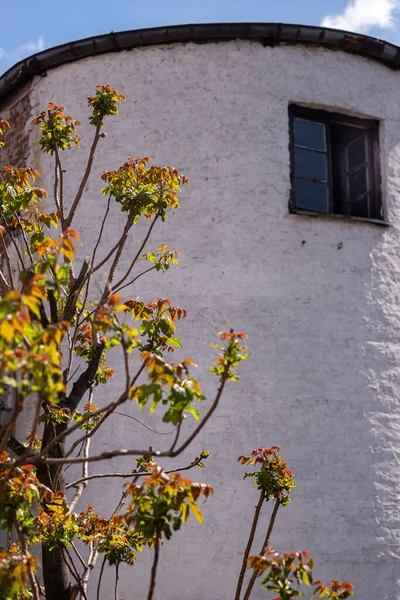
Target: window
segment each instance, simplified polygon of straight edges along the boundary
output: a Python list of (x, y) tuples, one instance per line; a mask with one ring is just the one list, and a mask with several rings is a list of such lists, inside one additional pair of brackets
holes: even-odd
[(353, 118), (338, 114), (291, 105), (289, 109), (290, 121), (292, 190), (290, 207), (292, 212), (306, 212), (334, 214), (373, 220), (383, 220), (380, 187), (379, 154), (379, 121)]

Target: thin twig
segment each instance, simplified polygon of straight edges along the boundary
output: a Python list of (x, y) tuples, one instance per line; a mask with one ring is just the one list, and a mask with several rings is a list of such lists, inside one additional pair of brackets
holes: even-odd
[(119, 563), (117, 562), (116, 566), (115, 581), (114, 596), (114, 600), (118, 600), (118, 589), (119, 571)]
[(248, 559), (254, 539), (254, 537), (258, 522), (261, 510), (265, 497), (265, 491), (261, 489), (259, 500), (255, 510), (254, 516), (251, 528), (247, 545), (244, 554), (241, 569), (239, 576), (235, 597), (235, 600), (240, 600), (240, 596), (244, 578), (247, 566)]
[(0, 453), (4, 451), (7, 446), (12, 432), (18, 416), (22, 410), (23, 406), (23, 398), (21, 394), (17, 392), (15, 400), (10, 419), (7, 423), (0, 428)]
[(124, 281), (126, 280), (140, 256), (150, 236), (155, 224), (160, 216), (160, 212), (158, 212), (154, 218), (144, 239), (139, 249), (124, 276), (114, 286), (113, 290), (119, 288)]
[(25, 555), (26, 559), (27, 570), (29, 582), (32, 589), (32, 593), (34, 600), (40, 600), (40, 590), (34, 575), (29, 559), (30, 554), (28, 550), (22, 529), (16, 517), (14, 517), (14, 525), (16, 529), (23, 553)]
[[(62, 432), (49, 443), (40, 455), (31, 457), (29, 461), (32, 464), (46, 464), (50, 465), (79, 464), (83, 462), (95, 462), (112, 458), (119, 456), (137, 456), (153, 454), (158, 457), (175, 457), (185, 450), (190, 443), (194, 440), (206, 424), (217, 407), (225, 385), (228, 378), (228, 369), (222, 377), (221, 382), (212, 406), (196, 429), (178, 449), (174, 450), (150, 452), (142, 449), (122, 449), (105, 452), (104, 453), (86, 458), (47, 458), (43, 457), (44, 452), (49, 450), (53, 445), (77, 428), (83, 423), (83, 418), (80, 423)], [(0, 463), (0, 470), (8, 468), (14, 464), (27, 464), (20, 459), (16, 462), (10, 461), (6, 463)], [(116, 406), (126, 399), (122, 394), (121, 399), (111, 404), (111, 407)], [(104, 408), (89, 415), (92, 417), (100, 412), (104, 412)], [(111, 409), (102, 419), (111, 414)], [(94, 433), (93, 429), (90, 433)]]
[(27, 252), (32, 264), (34, 263), (33, 257), (30, 250), (29, 243), (27, 238), (26, 233), (22, 225), (19, 215), (17, 211), (13, 211), (13, 214), (17, 221), (21, 230), (21, 231), (24, 241), (27, 251)]
[(89, 553), (88, 562), (82, 576), (82, 587), (85, 592), (87, 591), (87, 587), (89, 578), (91, 573), (95, 567), (97, 561), (98, 555), (98, 551), (93, 546), (93, 541), (90, 541), (89, 545), (90, 549)]
[(64, 222), (65, 228), (69, 228), (70, 226), (82, 196), (85, 187), (90, 174), (97, 145), (100, 138), (101, 123), (96, 126), (95, 134), (89, 155), (87, 165), (76, 196), (73, 202), (72, 206), (68, 215)]
[[(124, 393), (115, 401), (110, 403), (104, 407), (86, 415), (77, 423), (67, 430), (69, 433), (61, 433), (44, 449), (43, 453), (47, 453), (49, 449), (57, 443), (66, 435), (73, 432), (78, 429), (91, 418), (103, 414), (102, 418), (94, 428), (75, 442), (73, 444), (65, 456), (67, 458), (81, 442), (84, 442), (87, 438), (92, 436), (99, 428), (107, 417), (121, 404), (127, 399), (127, 395)], [(132, 387), (145, 367), (145, 363), (142, 364), (138, 371), (131, 381), (131, 385)]]
[(80, 562), (83, 567), (84, 568), (88, 567), (87, 566), (78, 550), (73, 542), (72, 543), (72, 547)]
[(9, 286), (11, 289), (15, 289), (15, 283), (14, 281), (12, 269), (8, 252), (4, 239), (4, 235), (0, 235), (0, 240), (2, 247), (4, 255), (5, 260), (6, 262), (9, 279)]
[(174, 440), (171, 446), (170, 451), (173, 451), (178, 441), (183, 421), (183, 415), (182, 415), (176, 429), (176, 435)]
[(135, 277), (127, 283), (116, 289), (113, 288), (113, 293), (115, 294), (119, 293), (122, 289), (124, 289), (135, 282), (138, 279), (142, 276), (155, 269), (156, 269), (156, 266), (152, 266)]
[[(71, 556), (66, 547), (61, 547), (64, 554), (64, 556), (65, 562), (70, 571), (71, 575), (73, 576), (77, 583), (77, 585), (81, 593), (84, 598), (84, 600), (88, 600), (86, 593), (82, 587), (81, 578), (73, 560), (72, 556)], [(68, 564), (67, 558), (68, 558), (73, 568), (71, 568), (70, 564)]]
[(80, 369), (81, 367), (79, 364), (74, 371), (69, 377), (70, 378), (68, 378), (66, 383), (68, 384), (70, 381), (76, 374)]
[(149, 589), (147, 600), (151, 600), (153, 599), (156, 581), (156, 576), (159, 557), (159, 546), (161, 537), (159, 529), (157, 529), (154, 550), (154, 558), (152, 567), (151, 574)]
[[(74, 481), (67, 485), (66, 486), (66, 490), (77, 486), (84, 481), (89, 481), (94, 479), (111, 478), (125, 478), (142, 477), (148, 474), (144, 472), (135, 474), (131, 472), (132, 473), (105, 473), (88, 475), (87, 477), (83, 477)], [(198, 465), (202, 460), (202, 458), (197, 458), (197, 459), (185, 467), (181, 467), (163, 471), (166, 475), (167, 474), (189, 470)]]
[(29, 443), (27, 448), (27, 452), (30, 453), (32, 449), (33, 444), (35, 440), (37, 429), (38, 429), (40, 413), (41, 409), (41, 398), (39, 394), (37, 394), (37, 397), (34, 416), (33, 425), (30, 432), (30, 436)]
[(93, 267), (95, 258), (97, 250), (101, 241), (104, 229), (105, 224), (109, 211), (110, 207), (111, 195), (108, 196), (107, 206), (101, 225), (98, 238), (93, 251), (90, 265), (92, 269)]
[(61, 214), (58, 191), (59, 187), (59, 173), (57, 163), (55, 160), (54, 166), (55, 170), (54, 179), (54, 186), (53, 190), (54, 196), (54, 200), (58, 214), (61, 216)]
[(67, 228), (64, 225), (64, 194), (63, 175), (63, 171), (60, 158), (58, 148), (56, 143), (54, 147), (55, 153), (56, 165), (56, 169), (58, 169), (59, 177), (59, 206), (60, 218), (63, 232)]
[[(228, 371), (226, 370), (222, 377), (220, 385), (213, 403), (211, 407), (195, 430), (180, 447), (176, 450), (174, 450), (168, 454), (164, 454), (172, 457), (176, 456), (185, 450), (189, 445), (197, 436), (204, 427), (216, 409), (218, 405), (224, 389), (226, 382), (228, 379)], [(164, 455), (160, 452), (160, 456)]]
[(97, 588), (97, 590), (96, 599), (99, 600), (100, 598), (100, 590), (101, 582), (105, 565), (106, 560), (106, 556), (104, 556), (101, 567), (99, 577)]
[(118, 248), (124, 236), (124, 232), (117, 242), (112, 248), (103, 260), (94, 267), (91, 270), (91, 274), (92, 274), (99, 270), (102, 266), (108, 262), (108, 261)]
[(114, 258), (110, 268), (104, 290), (97, 307), (97, 310), (99, 310), (103, 307), (107, 300), (112, 290), (112, 283), (128, 237), (129, 232), (133, 225), (136, 214), (136, 210), (133, 206), (129, 212), (122, 236)]
[(26, 271), (26, 266), (22, 255), (17, 243), (8, 227), (6, 226), (6, 230), (13, 245), (18, 255), (19, 261), (20, 259), (21, 265), (23, 270)]
[[(111, 516), (112, 519), (122, 508), (125, 505), (126, 499), (129, 493), (129, 489), (127, 489), (122, 493), (121, 498), (113, 512)], [(132, 479), (132, 484), (135, 484), (138, 480), (141, 475), (145, 475), (146, 473), (146, 467), (142, 464), (139, 469), (139, 471)]]
[[(87, 486), (88, 470), (88, 463), (83, 461), (82, 472), (82, 482), (77, 489), (75, 494), (69, 506), (70, 511), (73, 511), (81, 496), (84, 490)], [(83, 454), (85, 459), (89, 458), (90, 438), (87, 438), (85, 441)]]
[[(261, 556), (264, 552), (265, 548), (269, 546), (270, 539), (274, 525), (276, 517), (280, 504), (279, 498), (276, 498), (274, 508), (270, 520), (266, 536), (262, 547), (260, 553)], [(255, 570), (252, 575), (245, 593), (243, 600), (249, 600), (251, 592), (253, 588), (257, 575)]]
[(113, 415), (119, 415), (131, 419), (135, 421), (151, 432), (157, 435), (162, 436), (167, 436), (171, 435), (176, 432), (177, 428), (176, 426), (173, 430), (172, 430), (168, 432), (162, 432), (156, 431), (156, 430), (149, 427), (139, 419), (130, 415), (126, 413), (123, 413), (119, 411), (113, 411)]
[(1, 283), (5, 286), (7, 290), (10, 290), (10, 286), (7, 281), (4, 275), (0, 269), (0, 277)]

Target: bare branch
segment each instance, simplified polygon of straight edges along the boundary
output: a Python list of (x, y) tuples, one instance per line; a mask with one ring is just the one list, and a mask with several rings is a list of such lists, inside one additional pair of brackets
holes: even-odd
[(27, 448), (27, 447), (13, 436), (10, 436), (7, 443), (7, 447), (14, 452), (17, 456), (21, 456), (26, 452)]
[(125, 233), (123, 233), (116, 244), (113, 247), (106, 256), (103, 260), (94, 267), (93, 266), (91, 270), (91, 274), (92, 274), (99, 270), (102, 266), (108, 262), (108, 261), (118, 248), (123, 238), (124, 234)]
[(261, 490), (258, 503), (256, 507), (252, 524), (247, 545), (244, 554), (241, 569), (239, 576), (235, 597), (235, 600), (240, 600), (241, 591), (246, 570), (248, 558), (250, 553), (253, 542), (261, 510), (265, 497), (265, 491)]
[(9, 282), (8, 288), (15, 289), (15, 284), (11, 265), (7, 247), (6, 246), (3, 235), (0, 235), (0, 241), (2, 248), (7, 267), (8, 275), (10, 284)]
[(72, 206), (68, 215), (64, 222), (65, 229), (66, 228), (70, 227), (72, 221), (82, 196), (85, 187), (89, 177), (91, 170), (96, 149), (100, 136), (101, 124), (96, 126), (95, 134), (92, 145), (90, 151), (86, 168), (82, 179), (76, 196), (73, 202)]
[(26, 267), (25, 262), (17, 243), (8, 226), (6, 224), (6, 230), (10, 239), (11, 243), (12, 243), (17, 253), (19, 260), (20, 260), (22, 269), (26, 271)]
[(10, 286), (1, 270), (0, 271), (0, 280), (2, 285), (8, 290), (10, 290)]
[(53, 289), (49, 289), (48, 292), (48, 299), (50, 308), (50, 312), (51, 322), (54, 324), (58, 322), (58, 313), (57, 302), (54, 293)]
[(72, 569), (65, 557), (65, 562), (68, 567), (71, 574), (73, 576), (77, 583), (77, 588), (81, 593), (84, 599), (88, 600), (85, 590), (83, 589), (82, 582), (81, 578), (71, 555), (66, 547), (62, 547), (62, 549), (64, 556), (68, 558), (72, 566)]
[[(265, 548), (269, 546), (270, 540), (276, 517), (280, 504), (279, 498), (276, 498), (273, 511), (270, 520), (266, 536), (262, 547), (260, 553), (261, 556), (264, 552)], [(245, 593), (243, 600), (249, 600), (251, 592), (253, 588), (255, 581), (257, 577), (255, 570), (252, 575)]]
[(154, 596), (154, 593), (156, 581), (156, 576), (159, 557), (159, 547), (161, 539), (161, 535), (159, 529), (157, 529), (156, 537), (155, 541), (154, 550), (154, 558), (152, 567), (151, 574), (149, 589), (147, 600), (152, 600)]
[(119, 564), (118, 562), (115, 566), (116, 568), (115, 581), (114, 596), (114, 600), (118, 600), (118, 590), (119, 572)]
[(140, 256), (150, 236), (155, 224), (161, 214), (158, 212), (153, 220), (145, 237), (138, 251), (130, 265), (128, 270), (120, 281), (115, 285), (113, 289), (119, 288), (129, 275)]
[(19, 465), (24, 464), (62, 465), (67, 464), (81, 464), (85, 462), (91, 463), (112, 458), (119, 456), (144, 456), (155, 455), (159, 457), (171, 457), (175, 454), (168, 452), (150, 452), (145, 449), (120, 449), (101, 453), (100, 455), (96, 455), (85, 458), (81, 457), (77, 458), (44, 458), (41, 456), (31, 456), (29, 459), (21, 461), (9, 461), (6, 463), (0, 463), (0, 469), (9, 468), (18, 462)]
[(59, 172), (57, 164), (57, 162), (55, 162), (54, 166), (55, 170), (54, 179), (54, 200), (56, 207), (57, 211), (60, 215), (61, 217), (61, 212), (59, 200), (59, 191), (58, 193), (59, 187)]
[(72, 547), (74, 551), (77, 556), (78, 559), (83, 567), (84, 568), (88, 567), (87, 566), (79, 552), (76, 547), (74, 543), (72, 541)]
[[(125, 479), (134, 477), (137, 478), (148, 475), (146, 472), (136, 474), (131, 472), (132, 473), (110, 473), (94, 474), (83, 477), (67, 485), (66, 484), (66, 489), (71, 489), (69, 488), (75, 487), (84, 481), (89, 481), (94, 479), (111, 478), (123, 478)], [(184, 467), (180, 467), (163, 471), (167, 474), (189, 470), (193, 468), (199, 464), (203, 459), (199, 456), (195, 461)]]
[(64, 310), (63, 316), (63, 320), (67, 321), (71, 321), (74, 315), (75, 311), (76, 304), (79, 297), (79, 294), (85, 282), (85, 280), (89, 267), (90, 259), (87, 257), (84, 261), (81, 268), (80, 272), (77, 278), (74, 282), (68, 295), (67, 301)]
[(27, 559), (26, 563), (29, 582), (32, 589), (33, 600), (40, 600), (40, 591), (32, 569), (29, 562), (28, 558), (29, 554), (25, 539), (23, 533), (22, 529), (16, 517), (14, 519), (14, 525), (17, 531), (18, 536), (22, 551)]
[[(60, 458), (47, 458), (43, 456), (49, 449), (63, 438), (81, 425), (82, 421), (74, 426), (63, 431), (50, 442), (43, 450), (39, 456), (33, 456), (29, 462), (33, 464), (55, 465), (72, 464), (80, 464), (85, 461), (90, 462), (95, 462), (112, 458), (119, 456), (144, 456), (154, 455), (158, 457), (175, 457), (182, 453), (197, 436), (204, 427), (216, 409), (218, 405), (228, 377), (228, 373), (229, 366), (222, 377), (220, 385), (213, 403), (211, 407), (201, 422), (195, 430), (177, 450), (159, 451), (155, 452), (141, 449), (122, 449), (110, 451), (87, 458), (70, 458), (66, 457)], [(116, 406), (126, 400), (125, 394), (122, 394), (120, 399), (110, 405), (111, 410), (107, 408), (107, 413), (102, 417), (101, 423), (112, 411), (112, 407)], [(0, 463), (0, 470), (12, 465), (12, 461), (5, 463)], [(104, 412), (105, 409), (101, 409), (90, 414), (88, 418), (93, 417), (100, 412)], [(17, 464), (21, 464), (20, 460)], [(91, 433), (97, 428), (94, 428)]]
[(176, 429), (176, 435), (174, 440), (171, 446), (170, 451), (173, 451), (178, 441), (182, 425), (183, 421), (183, 415), (182, 415)]
[[(90, 419), (104, 413), (106, 413), (96, 426), (89, 432), (76, 441), (65, 456), (66, 459), (78, 445), (84, 441), (87, 437), (91, 437), (98, 429), (104, 421), (107, 416), (118, 406), (127, 400), (128, 397), (125, 391), (117, 400), (110, 403), (104, 407), (97, 410), (82, 417), (80, 421), (67, 429), (63, 430), (56, 437), (55, 436), (43, 450), (41, 454), (47, 454), (49, 450), (60, 442), (64, 438), (68, 435), (81, 428), (82, 425)], [(142, 363), (140, 368), (132, 380), (131, 385), (133, 386), (135, 382), (145, 367), (145, 363)]]
[(133, 420), (135, 421), (145, 428), (149, 431), (159, 436), (167, 436), (171, 435), (176, 432), (177, 428), (176, 426), (173, 430), (166, 432), (160, 432), (156, 430), (149, 427), (139, 419), (130, 415), (129, 414), (114, 410), (112, 415), (120, 415)]
[(56, 172), (58, 169), (59, 187), (59, 199), (58, 204), (62, 228), (63, 232), (67, 227), (65, 226), (64, 203), (64, 190), (63, 175), (63, 171), (60, 158), (58, 148), (56, 143), (54, 147), (55, 152), (56, 168)]
[(34, 262), (33, 257), (30, 250), (29, 243), (27, 238), (26, 233), (22, 225), (19, 215), (17, 211), (13, 211), (13, 214), (17, 221), (22, 234), (27, 251), (29, 257), (32, 265)]
[(92, 540), (89, 544), (90, 551), (89, 552), (88, 562), (85, 568), (84, 572), (82, 576), (82, 587), (85, 592), (87, 591), (87, 587), (90, 574), (95, 567), (98, 557), (98, 551), (93, 548), (93, 544)]
[[(75, 494), (69, 506), (71, 511), (73, 511), (81, 496), (84, 490), (87, 486), (88, 476), (88, 465), (87, 461), (84, 461), (82, 469), (82, 479), (81, 483), (77, 489)], [(84, 450), (83, 452), (84, 458), (89, 458), (90, 438), (86, 438), (84, 445)]]
[(134, 220), (136, 213), (136, 209), (134, 206), (129, 210), (127, 221), (118, 247), (114, 258), (110, 268), (107, 280), (104, 291), (98, 305), (98, 309), (102, 307), (105, 303), (107, 299), (111, 292), (112, 284), (115, 274), (117, 268), (126, 242), (128, 237), (129, 232), (133, 225)]
[(111, 195), (108, 196), (107, 206), (102, 222), (98, 238), (93, 251), (91, 260), (90, 265), (93, 270), (93, 268), (94, 262), (97, 250), (100, 244), (102, 237), (106, 220), (109, 212), (110, 207)]
[(106, 561), (106, 556), (104, 556), (101, 567), (99, 577), (97, 588), (96, 600), (100, 600), (100, 591), (102, 578)]
[(37, 394), (35, 409), (35, 412), (33, 422), (30, 433), (30, 438), (28, 446), (26, 449), (26, 453), (30, 454), (32, 450), (32, 448), (37, 431), (39, 423), (39, 419), (41, 408), (41, 399), (39, 394)]
[(96, 374), (99, 367), (104, 349), (104, 344), (100, 343), (94, 350), (93, 355), (89, 362), (87, 369), (82, 373), (73, 385), (71, 392), (64, 402), (64, 406), (70, 409), (71, 414), (74, 413), (86, 392), (93, 386)]
[(228, 378), (228, 371), (226, 370), (222, 378), (221, 383), (213, 403), (211, 407), (195, 430), (180, 447), (176, 450), (171, 451), (169, 454), (161, 453), (160, 456), (167, 455), (174, 457), (184, 451), (188, 446), (197, 436), (204, 427), (216, 409), (218, 405), (225, 386), (226, 382)]
[(113, 293), (115, 294), (119, 292), (135, 282), (138, 279), (142, 276), (155, 269), (156, 269), (156, 266), (152, 266), (135, 277), (127, 283), (116, 289), (113, 288)]
[(23, 404), (23, 399), (21, 395), (17, 392), (13, 408), (10, 419), (7, 423), (0, 428), (0, 453), (3, 452), (8, 445), (14, 426), (18, 416), (22, 410)]

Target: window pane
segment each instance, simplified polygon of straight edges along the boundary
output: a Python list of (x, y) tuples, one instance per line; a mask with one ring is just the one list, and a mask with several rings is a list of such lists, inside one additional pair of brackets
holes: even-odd
[(364, 195), (366, 196), (360, 197), (356, 200), (351, 201), (349, 205), (349, 211), (351, 216), (354, 216), (366, 218), (372, 218), (369, 209), (369, 199), (368, 195)]
[(326, 183), (321, 183), (298, 179), (295, 179), (295, 203), (296, 207), (319, 212), (329, 212), (328, 191), (328, 187)]
[(367, 159), (366, 150), (366, 134), (351, 142), (347, 146), (348, 167), (349, 171), (355, 168), (359, 165), (365, 163)]
[(326, 145), (325, 124), (298, 118), (294, 118), (294, 136), (295, 146), (300, 146), (316, 150), (326, 151)]
[(298, 176), (311, 177), (325, 181), (327, 180), (326, 163), (326, 154), (315, 152), (303, 149), (295, 148), (295, 175)]
[(368, 185), (367, 170), (366, 166), (361, 168), (348, 174), (349, 190), (349, 199), (351, 203), (356, 197), (366, 193), (368, 190)]

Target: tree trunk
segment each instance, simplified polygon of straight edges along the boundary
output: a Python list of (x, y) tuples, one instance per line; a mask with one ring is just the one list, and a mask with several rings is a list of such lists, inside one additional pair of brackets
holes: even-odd
[[(68, 567), (65, 558), (62, 546), (50, 551), (42, 545), (42, 556), (43, 578), (46, 596), (46, 600), (69, 600), (71, 591)], [(38, 477), (41, 483), (47, 486), (55, 492), (60, 491), (65, 494), (65, 476), (64, 469), (61, 470), (56, 485), (53, 485), (53, 480), (58, 466), (43, 465), (38, 467)], [(45, 425), (43, 434), (42, 449), (57, 435), (63, 430), (67, 428), (67, 423), (55, 426), (48, 424)], [(65, 454), (65, 439), (49, 451), (49, 457), (62, 458)]]

